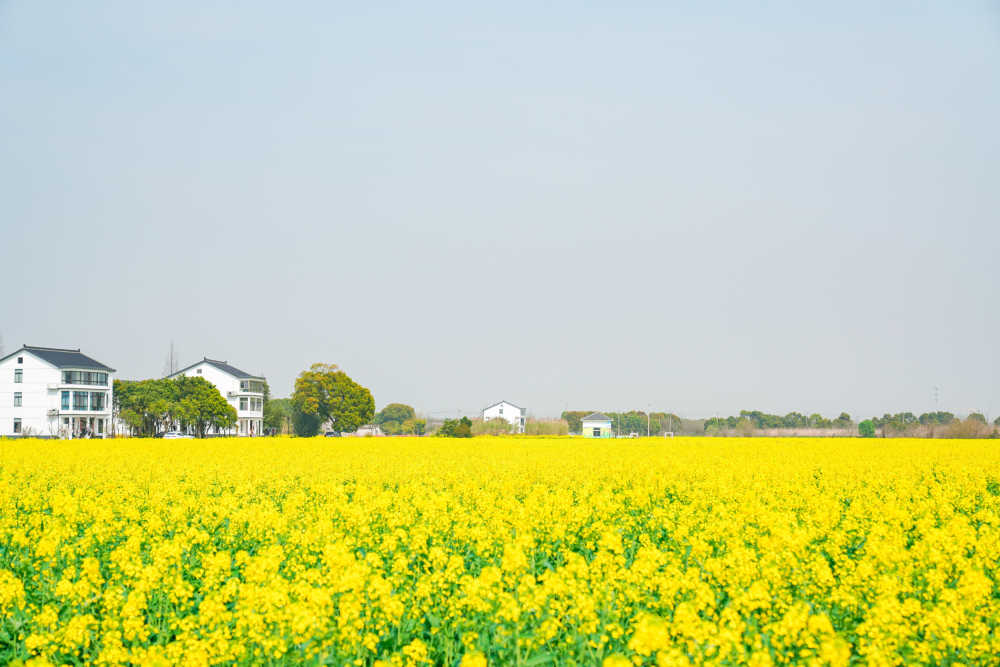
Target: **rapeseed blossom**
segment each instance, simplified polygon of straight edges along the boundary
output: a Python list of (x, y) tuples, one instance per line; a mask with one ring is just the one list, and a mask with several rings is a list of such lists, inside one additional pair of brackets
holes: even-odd
[(712, 664), (781, 665), (994, 663), (1000, 651), (1000, 449), (991, 441), (740, 439), (593, 441), (563, 438), (387, 439), (273, 439), (0, 441), (0, 662), (31, 664), (328, 664), (367, 666), (565, 664), (609, 666)]

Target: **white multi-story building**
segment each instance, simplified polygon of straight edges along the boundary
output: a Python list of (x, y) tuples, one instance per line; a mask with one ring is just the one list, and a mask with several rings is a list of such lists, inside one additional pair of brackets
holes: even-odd
[(526, 413), (526, 409), (517, 406), (507, 401), (502, 401), (484, 408), (482, 412), (482, 417), (483, 421), (488, 421), (494, 419), (503, 419), (510, 423), (515, 433), (524, 433), (525, 429)]
[(181, 376), (202, 377), (215, 386), (226, 400), (236, 409), (238, 418), (235, 434), (246, 436), (261, 435), (262, 429), (265, 378), (247, 373), (223, 361), (213, 360), (206, 357), (201, 361), (167, 376), (172, 379)]
[(110, 429), (114, 369), (81, 353), (79, 349), (48, 348), (24, 345), (14, 352), (0, 359), (0, 435), (28, 435), (54, 437), (104, 436)]

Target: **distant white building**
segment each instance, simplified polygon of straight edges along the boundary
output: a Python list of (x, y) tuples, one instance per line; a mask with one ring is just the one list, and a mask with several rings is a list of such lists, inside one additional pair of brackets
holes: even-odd
[(510, 423), (515, 433), (524, 433), (525, 429), (526, 413), (526, 409), (517, 406), (507, 401), (501, 401), (483, 409), (482, 414), (483, 421), (488, 421), (494, 419), (503, 419)]
[(358, 428), (353, 435), (361, 437), (377, 436), (383, 436), (384, 434), (379, 425), (373, 424), (365, 424)]
[(69, 437), (92, 436), (103, 437), (110, 429), (114, 369), (85, 355), (78, 349), (25, 346), (0, 359), (0, 435), (25, 435)]
[(592, 413), (581, 419), (583, 437), (588, 438), (609, 438), (613, 437), (612, 421), (610, 417), (601, 413)]
[(227, 401), (236, 409), (238, 418), (235, 434), (243, 436), (261, 435), (262, 429), (265, 377), (249, 374), (225, 362), (206, 358), (168, 376), (172, 379), (180, 376), (201, 377), (213, 384)]

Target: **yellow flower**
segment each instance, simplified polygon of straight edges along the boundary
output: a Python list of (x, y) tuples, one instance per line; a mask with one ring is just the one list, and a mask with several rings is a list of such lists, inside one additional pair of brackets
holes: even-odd
[(632, 664), (630, 660), (621, 654), (613, 654), (604, 658), (602, 662), (602, 667), (632, 667)]
[(475, 651), (477, 652), (466, 653), (462, 658), (460, 662), (460, 667), (487, 667), (488, 662), (485, 656), (481, 652)]
[(45, 665), (71, 659), (90, 664), (253, 664), (267, 662), (403, 665), (508, 663), (543, 655), (560, 664), (588, 664), (601, 654), (605, 665), (746, 664), (848, 665), (962, 662), (991, 665), (1000, 651), (1000, 610), (992, 593), (1000, 588), (1000, 450), (990, 441), (886, 440), (754, 438), (591, 441), (569, 438), (401, 438), (342, 440), (283, 437), (254, 439), (17, 441), (4, 444), (0, 496), (0, 598), (0, 606), (18, 626), (11, 654)]

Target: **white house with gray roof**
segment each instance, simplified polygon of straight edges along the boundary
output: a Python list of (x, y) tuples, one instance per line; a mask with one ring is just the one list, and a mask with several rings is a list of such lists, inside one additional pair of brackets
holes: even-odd
[(263, 376), (251, 374), (232, 366), (226, 361), (213, 360), (206, 357), (202, 360), (167, 376), (172, 379), (180, 376), (201, 377), (213, 384), (227, 401), (236, 409), (238, 419), (234, 434), (244, 436), (253, 436), (262, 434), (264, 391), (266, 380)]
[(482, 414), (483, 421), (488, 421), (494, 419), (503, 419), (510, 423), (513, 428), (513, 433), (524, 433), (525, 429), (526, 413), (526, 409), (515, 405), (507, 401), (500, 401), (489, 406), (483, 409)]
[(583, 438), (609, 438), (613, 437), (612, 419), (603, 413), (596, 412), (583, 417), (581, 421), (582, 431)]
[(114, 369), (84, 354), (78, 349), (42, 347), (25, 345), (0, 359), (0, 436), (80, 437), (85, 436), (103, 437), (110, 431)]

